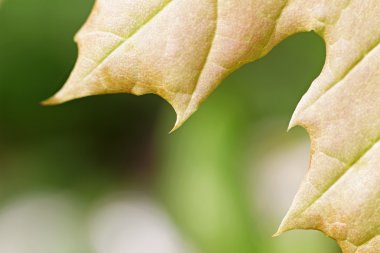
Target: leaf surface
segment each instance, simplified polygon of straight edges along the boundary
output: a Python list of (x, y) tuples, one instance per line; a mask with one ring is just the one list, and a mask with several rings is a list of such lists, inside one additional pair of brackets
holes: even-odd
[(314, 31), (322, 37), (326, 44), (326, 62), (322, 72), (302, 99), (293, 116), (291, 126), (300, 125), (306, 128), (312, 139), (312, 152), (310, 169), (287, 216), (279, 229), (279, 233), (294, 229), (317, 229), (337, 240), (345, 253), (380, 253), (380, 46), (380, 0), (152, 0), (97, 0), (91, 16), (76, 37), (79, 48), (79, 59), (68, 81), (59, 92), (45, 103), (55, 104), (85, 96), (114, 93), (130, 93), (138, 95), (153, 93), (162, 97), (172, 105), (177, 114), (176, 129), (184, 122), (214, 90), (225, 77), (241, 66), (265, 56), (273, 47), (291, 35), (301, 32)]

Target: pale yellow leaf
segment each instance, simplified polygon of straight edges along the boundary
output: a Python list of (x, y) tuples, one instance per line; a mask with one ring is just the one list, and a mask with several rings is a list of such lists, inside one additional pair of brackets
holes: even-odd
[(79, 60), (65, 87), (45, 104), (54, 104), (85, 96), (110, 93), (130, 93), (138, 95), (155, 93), (167, 100), (177, 112), (177, 122), (175, 128), (179, 127), (213, 91), (226, 76), (241, 66), (264, 56), (276, 45), (289, 36), (299, 32), (314, 31), (325, 40), (327, 53), (326, 62), (322, 72), (300, 103), (292, 119), (291, 126), (300, 125), (307, 129), (312, 139), (311, 167), (291, 208), (278, 233), (293, 229), (318, 229), (338, 241), (345, 253), (380, 253), (380, 130), (380, 0), (178, 0), (98, 0), (90, 18), (75, 38), (79, 45)]

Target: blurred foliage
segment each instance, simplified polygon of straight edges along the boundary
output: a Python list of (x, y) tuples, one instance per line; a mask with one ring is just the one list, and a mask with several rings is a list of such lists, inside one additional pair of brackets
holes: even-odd
[[(286, 124), (297, 103), (311, 82), (319, 73), (323, 64), (324, 46), (322, 40), (313, 34), (300, 34), (284, 42), (271, 53), (260, 61), (247, 65), (229, 77), (217, 91), (185, 125), (172, 135), (166, 134), (174, 122), (174, 113), (169, 106), (156, 96), (135, 97), (130, 95), (116, 95), (86, 98), (56, 107), (42, 107), (38, 103), (54, 93), (67, 78), (76, 58), (76, 47), (71, 38), (82, 24), (90, 11), (93, 1), (66, 0), (62, 1), (38, 0), (6, 0), (0, 11), (0, 167), (2, 175), (0, 179), (0, 204), (27, 193), (45, 191), (55, 192), (68, 191), (73, 193), (80, 199), (84, 209), (91, 208), (90, 202), (107, 193), (131, 189), (145, 191), (161, 200), (186, 237), (201, 253), (262, 252), (306, 252), (308, 245), (299, 244), (299, 249), (275, 246), (278, 239), (271, 239), (270, 234), (279, 221), (268, 221), (267, 229), (250, 205), (247, 177), (251, 161), (260, 159), (259, 150), (273, 142), (275, 146), (286, 137)], [(316, 236), (313, 244), (320, 245), (323, 253), (328, 248), (335, 253), (335, 247)], [(303, 131), (297, 130), (286, 138), (306, 138)]]
[[(1, 54), (0, 63), (1, 68), (0, 79), (0, 164), (3, 173), (1, 193), (11, 194), (21, 190), (45, 188), (65, 188), (91, 191), (96, 191), (100, 188), (115, 185), (123, 186), (128, 178), (137, 177), (144, 181), (150, 174), (151, 153), (149, 149), (150, 135), (154, 126), (156, 112), (162, 103), (159, 98), (152, 96), (141, 98), (123, 95), (90, 98), (55, 107), (42, 107), (39, 103), (55, 92), (67, 77), (75, 61), (76, 55), (76, 48), (72, 38), (87, 16), (92, 5), (92, 1), (11, 0), (4, 3), (0, 16), (0, 30), (1, 34), (0, 49)], [(148, 171), (139, 171), (141, 167), (146, 167)], [(131, 179), (131, 184), (136, 180)]]

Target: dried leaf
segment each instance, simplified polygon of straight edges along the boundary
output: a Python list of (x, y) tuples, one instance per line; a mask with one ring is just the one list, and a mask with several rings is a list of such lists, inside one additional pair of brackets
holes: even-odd
[(300, 125), (307, 129), (312, 139), (311, 167), (289, 212), (278, 233), (293, 229), (318, 229), (338, 241), (345, 253), (375, 253), (380, 252), (380, 141), (380, 0), (372, 0), (213, 0), (98, 0), (90, 18), (76, 37), (79, 47), (79, 57), (76, 67), (62, 90), (45, 103), (54, 104), (85, 96), (110, 93), (130, 93), (138, 95), (155, 93), (167, 100), (177, 112), (176, 129), (184, 122), (213, 91), (226, 76), (244, 64), (254, 61), (264, 56), (276, 45), (288, 37), (299, 32), (314, 31), (325, 40), (327, 56), (324, 68), (300, 103), (292, 119), (291, 126)]

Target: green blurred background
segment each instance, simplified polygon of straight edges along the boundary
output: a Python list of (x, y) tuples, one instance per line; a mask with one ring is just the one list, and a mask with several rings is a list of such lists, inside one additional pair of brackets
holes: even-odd
[(298, 128), (286, 133), (287, 124), (296, 105), (322, 67), (325, 53), (323, 41), (314, 34), (300, 34), (285, 41), (262, 60), (244, 67), (229, 77), (192, 118), (174, 134), (167, 135), (175, 120), (175, 115), (169, 105), (156, 96), (113, 95), (87, 98), (54, 107), (43, 107), (38, 104), (60, 88), (72, 69), (77, 53), (72, 38), (90, 12), (93, 2), (88, 0), (4, 0), (0, 10), (0, 253), (7, 253), (218, 253), (317, 253), (340, 252), (334, 242), (317, 232), (305, 231), (288, 233), (278, 238), (271, 238), (286, 212), (308, 166), (309, 152), (309, 140), (305, 130)]

